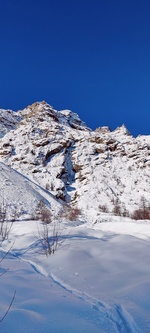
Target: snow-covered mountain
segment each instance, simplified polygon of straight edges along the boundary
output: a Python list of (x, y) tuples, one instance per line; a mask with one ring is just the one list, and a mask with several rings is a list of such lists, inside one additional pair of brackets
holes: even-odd
[(149, 184), (150, 170), (150, 136), (139, 136), (135, 138), (128, 132), (127, 128), (123, 125), (112, 132), (107, 126), (99, 127), (94, 131), (88, 128), (78, 115), (68, 110), (57, 111), (45, 102), (37, 102), (26, 108), (17, 112), (6, 110), (0, 110), (0, 162), (12, 168), (28, 178), (33, 183), (37, 184), (62, 203), (68, 202), (79, 207), (87, 214), (91, 211), (91, 207), (98, 217), (102, 210), (112, 212), (117, 202), (123, 212), (131, 213), (140, 206), (141, 197), (144, 197), (147, 202), (150, 202)]
[[(150, 136), (139, 136), (135, 138), (130, 134), (124, 124), (112, 132), (106, 125), (93, 131), (88, 128), (78, 115), (68, 110), (57, 111), (45, 102), (35, 103), (21, 111), (0, 110), (0, 269), (0, 327), (1, 333), (82, 333), (145, 333), (150, 332), (149, 303), (150, 269), (149, 244), (150, 238), (150, 157), (149, 153), (150, 141)], [(145, 219), (140, 218), (139, 206)], [(134, 216), (137, 210), (139, 219)]]

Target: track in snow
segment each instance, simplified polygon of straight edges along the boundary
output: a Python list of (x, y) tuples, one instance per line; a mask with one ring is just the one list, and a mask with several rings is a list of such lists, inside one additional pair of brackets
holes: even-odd
[(56, 284), (60, 287), (62, 288), (69, 293), (89, 304), (94, 311), (98, 311), (102, 316), (111, 322), (116, 329), (116, 332), (121, 333), (140, 333), (140, 332), (134, 321), (134, 320), (130, 314), (126, 311), (124, 307), (119, 304), (115, 304), (111, 307), (105, 303), (98, 300), (92, 297), (86, 293), (72, 288), (70, 285), (66, 284), (53, 274), (49, 275), (47, 273), (44, 269), (44, 268), (32, 261), (21, 259), (23, 261), (28, 262), (35, 272), (44, 276), (50, 279)]

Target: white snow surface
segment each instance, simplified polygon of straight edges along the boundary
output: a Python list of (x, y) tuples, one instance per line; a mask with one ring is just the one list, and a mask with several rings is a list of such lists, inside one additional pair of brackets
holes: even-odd
[(97, 332), (128, 333), (148, 332), (150, 328), (150, 320), (149, 316), (150, 306), (149, 298), (150, 278), (150, 265), (149, 248), (150, 226), (148, 222), (127, 222), (127, 228), (123, 227), (126, 221), (115, 221), (107, 223), (103, 222), (95, 227), (87, 223), (68, 223), (60, 220), (61, 238), (65, 239), (52, 256), (46, 257), (41, 251), (37, 240), (38, 228), (36, 221), (18, 221), (14, 223), (9, 239), (3, 243), (2, 254), (12, 245), (11, 251), (1, 263), (1, 273), (8, 268), (5, 274), (1, 276), (1, 297), (0, 316), (4, 314), (15, 290), (17, 295), (7, 316), (1, 323), (1, 331), (6, 333), (33, 332)]
[[(106, 126), (93, 132), (81, 121), (77, 115), (67, 110), (58, 112), (44, 102), (33, 105), (17, 113), (12, 127), (8, 126), (6, 114), (2, 123), (0, 146), (0, 205), (6, 204), (8, 210), (17, 209), (18, 215), (10, 231), (8, 239), (1, 243), (0, 250), (1, 259), (9, 251), (6, 257), (0, 263), (0, 320), (5, 313), (16, 290), (15, 298), (7, 315), (0, 324), (1, 333), (115, 333), (150, 333), (150, 302), (149, 298), (150, 286), (150, 258), (149, 254), (150, 240), (150, 220), (140, 220), (136, 221), (127, 217), (113, 215), (112, 209), (116, 198), (121, 206), (132, 212), (139, 204), (141, 196), (145, 197), (146, 203), (150, 200), (149, 167), (149, 154), (150, 136), (140, 136), (134, 139), (129, 133), (124, 125), (112, 132)], [(54, 221), (49, 226), (51, 236), (53, 232), (53, 224), (57, 228), (59, 237), (58, 245), (54, 254), (46, 256), (38, 239), (43, 226), (42, 222), (32, 219), (36, 209), (37, 203), (42, 200), (51, 211)], [(72, 206), (81, 208), (81, 214), (76, 221), (70, 221), (66, 216), (58, 214), (68, 197), (71, 201)], [(103, 212), (99, 205), (107, 205), (107, 212)], [(13, 114), (9, 111), (8, 121), (12, 120)], [(4, 110), (0, 110), (2, 115), (4, 117)], [(36, 119), (35, 110), (38, 115)]]

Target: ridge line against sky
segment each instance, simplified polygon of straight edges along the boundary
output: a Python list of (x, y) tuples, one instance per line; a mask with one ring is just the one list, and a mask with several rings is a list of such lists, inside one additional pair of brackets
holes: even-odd
[(150, 2), (146, 0), (113, 0), (75, 0), (54, 0), (29, 0), (6, 0), (0, 3), (0, 33), (1, 43), (0, 66), (0, 108), (17, 110), (22, 109), (36, 101), (44, 100), (53, 106), (56, 110), (69, 109), (78, 114), (83, 121), (92, 129), (101, 126), (109, 126), (112, 130), (124, 123), (132, 135), (145, 134), (150, 134), (149, 126), (150, 120), (150, 10)]

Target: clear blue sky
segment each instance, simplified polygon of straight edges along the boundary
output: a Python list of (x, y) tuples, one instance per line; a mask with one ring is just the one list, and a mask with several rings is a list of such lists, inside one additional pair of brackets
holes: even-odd
[(21, 109), (34, 102), (44, 100), (58, 110), (66, 108), (75, 112), (93, 129), (99, 126), (108, 125), (112, 130), (124, 123), (133, 135), (144, 134), (150, 134), (150, 0), (145, 0), (34, 0), (0, 0), (0, 108)]

